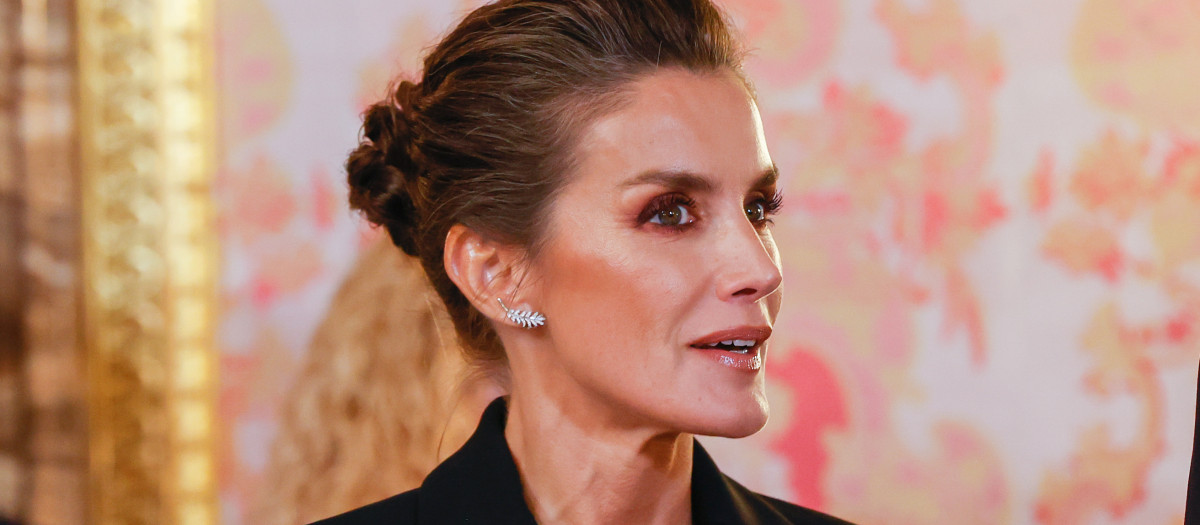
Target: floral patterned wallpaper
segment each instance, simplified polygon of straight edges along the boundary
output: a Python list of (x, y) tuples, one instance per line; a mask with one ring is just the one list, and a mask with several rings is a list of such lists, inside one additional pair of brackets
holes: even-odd
[[(1200, 324), (1200, 77), (1200, 4), (1186, 0), (970, 0), (727, 0), (722, 2), (754, 51), (747, 67), (757, 86), (771, 151), (784, 176), (785, 210), (776, 224), (787, 290), (768, 369), (773, 415), (765, 431), (744, 440), (705, 439), (725, 471), (752, 488), (864, 523), (1093, 523), (1180, 524), (1191, 448)], [(346, 209), (341, 164), (356, 140), (359, 113), (397, 73), (416, 71), (421, 51), (476, 2), (223, 0), (218, 2), (220, 98), (223, 163), (218, 185), (224, 265), (221, 332), (222, 502), (225, 522), (244, 523), (277, 429), (277, 413), (329, 298), (360, 249), (378, 237)]]

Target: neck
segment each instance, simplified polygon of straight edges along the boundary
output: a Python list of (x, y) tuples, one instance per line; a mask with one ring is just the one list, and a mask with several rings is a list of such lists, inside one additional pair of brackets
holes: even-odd
[(580, 524), (601, 523), (635, 523), (674, 524), (691, 523), (690, 487), (691, 483), (693, 440), (691, 434), (665, 433), (619, 425), (614, 421), (595, 417), (596, 412), (578, 404), (565, 406), (549, 396), (525, 395), (515, 385), (509, 401), (509, 412), (505, 435), (521, 476), (527, 504), (539, 522)]

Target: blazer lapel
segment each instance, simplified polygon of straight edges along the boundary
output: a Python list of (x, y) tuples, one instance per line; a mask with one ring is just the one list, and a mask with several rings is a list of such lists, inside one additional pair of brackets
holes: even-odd
[(721, 473), (712, 459), (699, 443), (695, 440), (693, 454), (692, 493), (692, 522), (697, 525), (721, 525), (742, 524), (749, 525), (788, 524), (793, 523), (764, 502), (763, 498)]
[(517, 525), (537, 525), (525, 502), (519, 473), (503, 435), (507, 414), (505, 398), (498, 398), (487, 407), (475, 432), (459, 451), (449, 457), (427, 476), (419, 491), (418, 522), (424, 524), (459, 523), (503, 523)]

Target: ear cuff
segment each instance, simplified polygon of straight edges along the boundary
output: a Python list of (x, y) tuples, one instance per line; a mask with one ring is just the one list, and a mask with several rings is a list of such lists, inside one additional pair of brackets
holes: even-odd
[(530, 329), (544, 325), (545, 321), (545, 316), (539, 312), (528, 310), (510, 310), (498, 296), (497, 300), (506, 313), (506, 317), (513, 323), (526, 329)]

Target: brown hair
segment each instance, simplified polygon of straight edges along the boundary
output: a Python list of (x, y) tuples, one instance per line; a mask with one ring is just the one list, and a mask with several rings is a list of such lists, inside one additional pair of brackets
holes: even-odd
[(289, 525), (312, 522), (416, 487), (444, 456), (458, 449), (475, 427), (484, 406), (502, 392), (504, 387), (479, 374), (471, 374), (454, 342), (450, 321), (415, 258), (406, 257), (387, 242), (379, 242), (364, 252), (339, 289), (310, 344), (300, 374), (287, 397), (280, 418), (280, 430), (272, 449), (249, 522), (266, 525)]
[(388, 231), (394, 244), (408, 254), (419, 257), (427, 277), (444, 302), (468, 357), (474, 362), (505, 362), (504, 351), (488, 319), (475, 309), (444, 271), (443, 246), (449, 228), (458, 223), (500, 242), (523, 246), (533, 255), (542, 236), (548, 202), (572, 168), (571, 152), (582, 125), (621, 102), (622, 89), (640, 76), (668, 66), (701, 72), (727, 70), (740, 73), (741, 54), (722, 15), (709, 0), (502, 0), (473, 11), (427, 55), (420, 82), (401, 81), (390, 97), (370, 107), (365, 114), (360, 144), (347, 161), (351, 206)]

